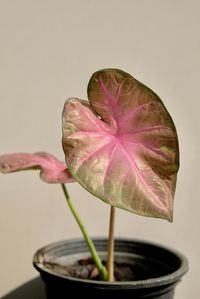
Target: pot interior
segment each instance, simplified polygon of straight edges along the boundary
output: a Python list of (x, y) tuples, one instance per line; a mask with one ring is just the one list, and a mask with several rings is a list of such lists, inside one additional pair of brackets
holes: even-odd
[[(134, 274), (134, 281), (138, 281), (149, 280), (149, 284), (157, 278), (168, 281), (170, 275), (176, 276), (176, 280), (184, 274), (187, 270), (187, 261), (181, 254), (169, 249), (150, 243), (139, 241), (116, 239), (115, 242), (115, 262), (122, 264), (129, 264)], [(79, 260), (85, 259), (90, 256), (87, 246), (84, 240), (68, 240), (55, 243), (47, 246), (41, 249), (35, 254), (33, 264), (41, 272), (45, 271), (54, 275), (58, 275), (62, 277), (69, 276), (67, 269)], [(99, 253), (101, 259), (106, 262), (107, 239), (94, 239), (94, 243)], [(172, 276), (170, 279), (173, 280)]]

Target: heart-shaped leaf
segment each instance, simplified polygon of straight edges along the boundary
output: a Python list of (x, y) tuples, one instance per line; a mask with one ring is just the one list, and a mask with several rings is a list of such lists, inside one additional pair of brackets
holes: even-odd
[(88, 87), (88, 94), (89, 102), (72, 98), (66, 101), (63, 112), (63, 146), (66, 156), (66, 161), (73, 177), (90, 192), (111, 205), (142, 215), (162, 218), (172, 221), (173, 199), (176, 182), (176, 175), (179, 165), (179, 157), (177, 133), (173, 121), (161, 100), (152, 90), (136, 80), (130, 75), (120, 70), (114, 69), (105, 69), (95, 73), (91, 78)]
[(74, 181), (69, 172), (65, 163), (58, 160), (52, 155), (48, 153), (43, 152), (39, 152), (34, 154), (22, 153), (3, 155), (0, 156), (0, 172), (5, 173), (15, 172), (24, 170), (33, 169), (40, 169), (40, 176), (43, 181), (50, 183), (65, 183)]

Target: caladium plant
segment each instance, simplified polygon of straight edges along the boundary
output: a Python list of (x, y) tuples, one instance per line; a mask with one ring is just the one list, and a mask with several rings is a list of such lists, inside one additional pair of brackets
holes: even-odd
[[(176, 183), (176, 177), (179, 166), (179, 157), (178, 140), (175, 126), (171, 117), (160, 98), (150, 89), (125, 72), (117, 69), (103, 69), (93, 74), (88, 85), (88, 101), (73, 98), (69, 98), (64, 105), (63, 114), (63, 148), (65, 153), (67, 165), (48, 153), (24, 154), (13, 154), (0, 156), (0, 171), (5, 173), (29, 169), (40, 169), (40, 178), (49, 183), (61, 183), (62, 188), (68, 204), (81, 230), (90, 250), (95, 263), (103, 280), (113, 281), (114, 222), (115, 207), (121, 208), (134, 213), (145, 216), (162, 218), (172, 222), (173, 214), (173, 201)], [(102, 263), (92, 241), (71, 201), (64, 183), (75, 181), (81, 184), (85, 189), (111, 206), (108, 248), (108, 271)]]

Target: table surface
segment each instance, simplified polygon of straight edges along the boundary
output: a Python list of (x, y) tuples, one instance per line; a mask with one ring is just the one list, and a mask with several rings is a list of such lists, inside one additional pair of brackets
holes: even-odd
[(43, 284), (40, 278), (39, 277), (29, 281), (15, 289), (11, 292), (1, 298), (2, 299), (28, 299), (45, 299), (45, 289)]

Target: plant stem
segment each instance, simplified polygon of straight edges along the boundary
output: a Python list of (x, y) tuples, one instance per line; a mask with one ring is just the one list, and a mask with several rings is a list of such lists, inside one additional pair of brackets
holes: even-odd
[(111, 282), (114, 280), (114, 233), (115, 215), (115, 207), (111, 206), (110, 212), (110, 216), (109, 233), (108, 250), (108, 259), (107, 263), (108, 275), (108, 281)]
[(76, 210), (70, 198), (67, 190), (64, 184), (61, 184), (62, 189), (64, 193), (67, 203), (73, 215), (81, 230), (85, 240), (88, 246), (95, 264), (99, 271), (100, 276), (102, 280), (106, 281), (108, 277), (108, 274), (106, 268), (102, 263), (97, 252), (93, 242), (87, 232), (81, 220), (79, 215)]

